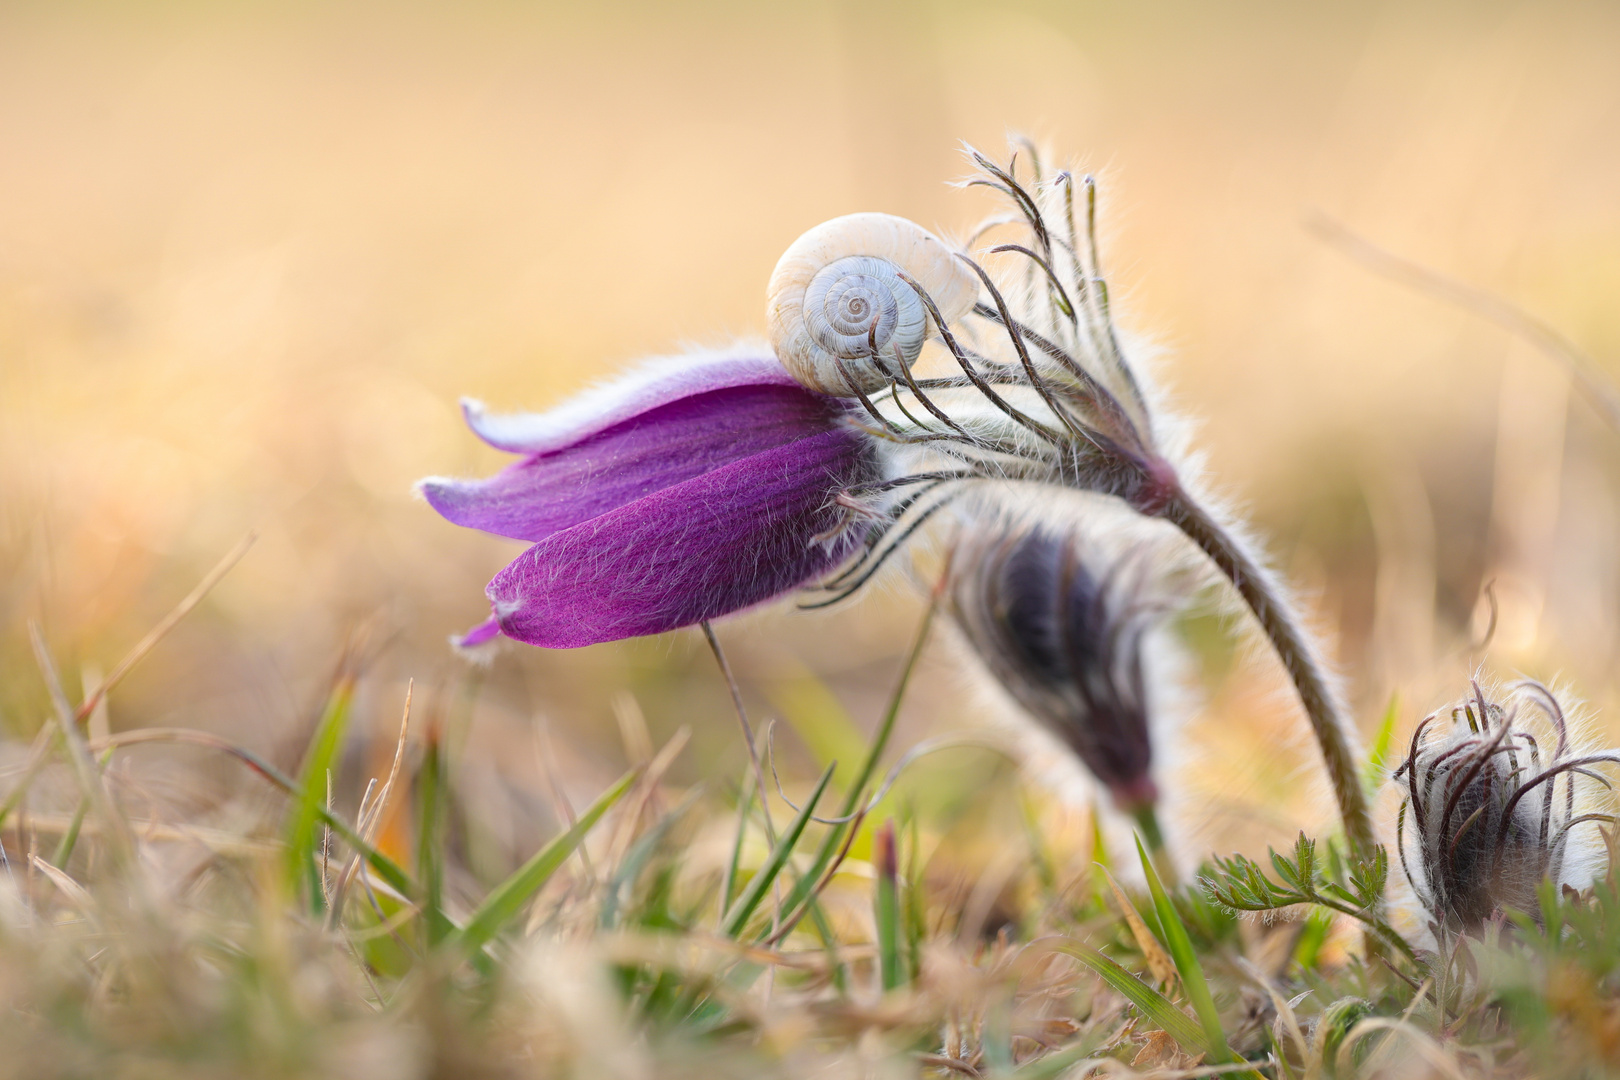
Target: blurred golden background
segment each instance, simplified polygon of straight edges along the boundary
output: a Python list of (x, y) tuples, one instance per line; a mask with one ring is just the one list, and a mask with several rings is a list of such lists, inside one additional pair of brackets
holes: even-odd
[[(696, 632), (558, 654), (513, 647), (474, 680), (445, 639), (484, 617), (483, 583), (522, 546), (450, 527), (411, 494), (418, 476), (491, 472), (502, 460), (462, 428), (455, 402), (465, 393), (504, 409), (543, 408), (638, 357), (763, 332), (763, 285), (780, 251), (809, 225), (850, 210), (887, 209), (960, 236), (987, 204), (946, 184), (965, 172), (959, 139), (1001, 154), (1008, 131), (1024, 131), (1103, 178), (1105, 255), (1124, 326), (1161, 347), (1160, 372), (1200, 428), (1217, 486), (1251, 509), (1277, 563), (1299, 587), (1332, 644), (1365, 727), (1399, 694), (1403, 726), (1461, 691), (1484, 620), (1481, 585), (1495, 580), (1501, 616), (1485, 669), (1563, 679), (1613, 722), (1620, 626), (1620, 443), (1555, 363), (1476, 316), (1370, 274), (1303, 227), (1321, 211), (1388, 249), (1499, 295), (1559, 328), (1602, 364), (1620, 355), (1620, 15), (1612, 3), (913, 3), (4, 5), (0, 15), (0, 718), (14, 737), (36, 730), (46, 705), (24, 628), (35, 619), (70, 673), (106, 669), (250, 529), (260, 538), (242, 564), (112, 698), (111, 724), (209, 727), (283, 757), (300, 747), (340, 655), (363, 635), (367, 722), (390, 744), (407, 677), (441, 710), (467, 701), (464, 760), (542, 831), (550, 827), (537, 744), (547, 743), (568, 788), (592, 792), (624, 764), (620, 719), (639, 709), (655, 739), (694, 725), (682, 778), (736, 778), (745, 758), (725, 690)], [(1192, 847), (1273, 841), (1328, 815), (1306, 730), (1269, 655), (1188, 625), (1204, 661), (1174, 781)], [(719, 626), (757, 715), (786, 714), (811, 732), (873, 725), (921, 608), (897, 581), (841, 611), (799, 615), (788, 602)], [(930, 650), (897, 743), (981, 724), (983, 707), (942, 639)], [(979, 799), (992, 763), (944, 770), (945, 800)]]

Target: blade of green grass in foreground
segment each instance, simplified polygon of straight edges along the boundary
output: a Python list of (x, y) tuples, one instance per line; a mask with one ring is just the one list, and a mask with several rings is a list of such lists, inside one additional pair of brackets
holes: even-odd
[(324, 807), (325, 779), (341, 747), (352, 705), (355, 684), (353, 677), (345, 673), (335, 684), (313, 735), (297, 780), (296, 791), (287, 820), (284, 836), (287, 847), (285, 855), (285, 879), (293, 888), (305, 887), (311, 911), (323, 913), (327, 903), (324, 881), (315, 856), (319, 846)]
[[(52, 864), (59, 869), (65, 870), (74, 850), (90, 806), (89, 800), (81, 799), (70, 823), (69, 828), (65, 831), (51, 860)], [(107, 749), (102, 752), (97, 763), (98, 771), (104, 772), (113, 755), (112, 749)]]
[[(940, 590), (936, 588), (925, 611), (878, 730), (848, 792), (837, 817), (850, 818), (866, 797), (865, 791), (875, 772), (890, 739), (911, 677), (928, 638), (939, 602)], [(846, 831), (858, 827), (859, 822), (850, 822), (831, 827), (816, 854), (811, 866), (790, 891), (783, 905), (783, 911), (795, 912), (803, 905), (842, 845)]]
[(578, 847), (593, 826), (630, 788), (638, 773), (633, 769), (595, 800), (568, 831), (555, 838), (508, 878), (492, 891), (460, 931), (450, 936), (449, 943), (470, 953), (480, 949), (501, 931)]
[(900, 914), (898, 890), (898, 865), (894, 824), (891, 818), (874, 835), (874, 862), (877, 872), (875, 887), (874, 912), (878, 943), (881, 987), (886, 993), (901, 986), (900, 927)]
[[(722, 930), (726, 937), (737, 938), (769, 888), (783, 868), (807, 825), (836, 768), (836, 762), (829, 765), (812, 793), (786, 832), (780, 836), (766, 863), (754, 877), (725, 920)], [(811, 875), (806, 875), (800, 882), (811, 880)]]
[(424, 742), (422, 763), (417, 775), (418, 809), (416, 873), (420, 884), (419, 902), (429, 944), (438, 944), (450, 934), (450, 927), (442, 908), (443, 878), (443, 856), (446, 821), (447, 798), (442, 727), (433, 721), (428, 727)]
[(1054, 945), (1057, 950), (1073, 956), (1099, 975), (1107, 984), (1126, 998), (1152, 1022), (1169, 1034), (1189, 1053), (1211, 1054), (1212, 1048), (1204, 1030), (1165, 996), (1095, 949), (1077, 942), (1062, 941)]
[(1383, 782), (1387, 763), (1392, 745), (1399, 706), (1399, 697), (1393, 694), (1382, 718), (1370, 753), (1363, 769), (1362, 784), (1369, 797), (1375, 794)]
[[(108, 751), (127, 746), (159, 742), (192, 745), (224, 753), (243, 763), (254, 773), (287, 795), (296, 803), (301, 799), (302, 788), (293, 780), (253, 752), (210, 733), (191, 729), (144, 728), (112, 735), (94, 744), (94, 749)], [(313, 803), (320, 822), (361, 855), (383, 881), (404, 896), (415, 896), (417, 891), (416, 883), (399, 865), (365, 841), (344, 821), (326, 809), (321, 800)], [(4, 821), (5, 805), (0, 803), (0, 821)]]
[(1006, 1075), (1021, 1080), (1054, 1080), (1066, 1074), (1075, 1065), (1091, 1057), (1107, 1038), (1106, 1029), (1100, 1026), (1083, 1037), (1079, 1043), (1060, 1049), (1022, 1065)]
[(1182, 920), (1169, 898), (1145, 846), (1139, 837), (1135, 842), (1153, 902), (1162, 941), (1177, 969), (1184, 992), (1193, 1006), (1202, 1027), (1212, 1063), (1219, 1064), (1241, 1061), (1229, 1048), (1210, 989)]
[(749, 815), (752, 808), (755, 792), (754, 786), (748, 783), (746, 776), (739, 792), (737, 824), (734, 841), (721, 887), (720, 906), (720, 915), (722, 919), (732, 903), (735, 892), (738, 870), (746, 835)]

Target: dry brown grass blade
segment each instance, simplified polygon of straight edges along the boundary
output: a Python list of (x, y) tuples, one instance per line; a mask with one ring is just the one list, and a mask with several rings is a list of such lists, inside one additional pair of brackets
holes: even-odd
[(1241, 955), (1237, 961), (1239, 969), (1256, 985), (1266, 993), (1302, 1060), (1309, 1058), (1310, 1049), (1295, 1012), (1283, 995), (1259, 967)]
[[(256, 539), (256, 533), (249, 533), (198, 585), (171, 613), (148, 633), (120, 662), (109, 675), (96, 681), (93, 689), (87, 691), (78, 708), (72, 711), (73, 721), (78, 724), (102, 711), (106, 696), (185, 615), (196, 606), (244, 555)], [(0, 823), (4, 820), (17, 805), (45, 764), (50, 746), (51, 725), (45, 725), (39, 732), (31, 745), (28, 759), (18, 783), (0, 804)]]
[(939, 1054), (929, 1053), (923, 1053), (916, 1056), (917, 1062), (926, 1067), (945, 1070), (961, 1075), (976, 1078), (982, 1077), (982, 1073), (974, 1066), (968, 1062), (960, 1059)]
[(629, 764), (634, 767), (646, 764), (653, 756), (651, 737), (647, 727), (644, 714), (634, 694), (625, 688), (614, 694), (612, 708)]
[(87, 694), (73, 715), (76, 721), (83, 722), (95, 709), (100, 702), (191, 610), (195, 608), (220, 581), (245, 555), (257, 538), (257, 533), (250, 532), (226, 555), (168, 615), (149, 631), (95, 688)]
[[(361, 815), (356, 824), (361, 837), (368, 846), (374, 846), (377, 833), (386, 816), (393, 790), (400, 773), (406, 748), (414, 686), (414, 678), (408, 682), (396, 749), (388, 775), (369, 808), (362, 799)], [(334, 890), (331, 911), (332, 925), (336, 926), (343, 909), (343, 901), (356, 873), (360, 872), (364, 860), (359, 852), (353, 852)]]
[(638, 790), (633, 793), (633, 805), (630, 813), (623, 815), (618, 833), (609, 848), (612, 853), (611, 864), (617, 867), (622, 861), (634, 840), (647, 810), (659, 787), (665, 774), (690, 740), (691, 728), (683, 724), (666, 743), (647, 764), (642, 776), (637, 783)]
[[(199, 845), (216, 854), (233, 857), (252, 858), (279, 851), (282, 846), (278, 840), (258, 839), (240, 834), (202, 826), (180, 825), (152, 820), (128, 819), (129, 828), (145, 843), (190, 843)], [(65, 814), (35, 814), (28, 816), (28, 827), (41, 835), (61, 835), (75, 826), (74, 816)], [(85, 821), (78, 825), (83, 837), (103, 836), (106, 830), (99, 822)]]
[(37, 854), (29, 853), (30, 866), (49, 880), (88, 918), (93, 918), (96, 912), (96, 905), (93, 898), (86, 889), (64, 872), (42, 859)]
[[(617, 931), (595, 938), (604, 956), (616, 963), (647, 963), (696, 975), (715, 975), (725, 972), (739, 961), (822, 974), (829, 967), (825, 951), (786, 952), (713, 934), (694, 931), (678, 937), (630, 931)], [(853, 945), (841, 954), (847, 959), (867, 959), (876, 955), (873, 946)]]
[(134, 840), (127, 823), (117, 810), (107, 792), (101, 772), (88, 750), (63, 687), (58, 670), (37, 625), (31, 621), (28, 625), (31, 645), (51, 700), (60, 737), (82, 797), (96, 817), (107, 822), (114, 855), (122, 865), (129, 865), (135, 854)]
[[(86, 727), (87, 736), (91, 739), (105, 738), (110, 732), (110, 718), (106, 695), (102, 694), (94, 704), (88, 716)], [(105, 681), (103, 671), (93, 662), (85, 662), (81, 668), (81, 693), (87, 702), (95, 691)]]
[(1564, 365), (1608, 424), (1620, 432), (1620, 391), (1595, 361), (1557, 330), (1496, 295), (1457, 280), (1380, 247), (1327, 215), (1317, 212), (1307, 216), (1305, 227), (1319, 238), (1378, 275), (1484, 318)]
[(1096, 864), (1105, 876), (1133, 937), (1141, 950), (1152, 974), (1162, 986), (1169, 987), (1176, 977), (1176, 970), (1172, 960), (1149, 929), (1110, 871), (1100, 864)]

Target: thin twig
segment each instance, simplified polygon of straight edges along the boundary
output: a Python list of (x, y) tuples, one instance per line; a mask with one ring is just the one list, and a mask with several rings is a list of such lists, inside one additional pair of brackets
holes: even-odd
[(258, 536), (251, 531), (226, 555), (168, 615), (149, 631), (81, 703), (75, 713), (75, 720), (81, 722), (87, 718), (106, 694), (124, 678), (192, 609), (196, 607), (250, 549)]
[(37, 625), (29, 621), (30, 641), (50, 696), (60, 738), (79, 787), (81, 796), (96, 814), (107, 822), (114, 842), (114, 856), (126, 867), (134, 857), (135, 845), (127, 823), (111, 804), (100, 771), (80, 735), (73, 711), (68, 703), (57, 669)]
[(776, 836), (769, 809), (767, 789), (752, 727), (748, 719), (740, 688), (734, 677), (728, 661), (710, 622), (704, 619), (700, 625), (728, 688), (745, 740), (755, 781), (767, 838), (773, 849), (776, 843)]
[(1368, 240), (1319, 210), (1307, 216), (1305, 226), (1312, 234), (1380, 276), (1409, 287), (1486, 319), (1564, 365), (1606, 422), (1620, 432), (1620, 392), (1595, 361), (1553, 327), (1499, 297), (1390, 252)]

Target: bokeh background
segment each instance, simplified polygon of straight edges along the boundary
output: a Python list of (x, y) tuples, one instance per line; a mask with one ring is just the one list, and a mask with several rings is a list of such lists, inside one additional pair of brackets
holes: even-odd
[[(19, 738), (39, 727), (46, 703), (24, 630), (35, 619), (74, 680), (105, 670), (250, 529), (260, 537), (240, 566), (112, 698), (111, 724), (203, 726), (293, 761), (342, 656), (361, 656), (363, 718), (388, 753), (408, 677), (431, 712), (456, 718), (461, 766), (477, 775), (514, 852), (553, 826), (544, 760), (576, 803), (622, 769), (644, 723), (655, 743), (689, 723), (695, 743), (675, 775), (733, 784), (745, 759), (725, 690), (696, 632), (561, 653), (515, 648), (481, 671), (452, 654), (445, 638), (484, 617), (483, 584), (521, 546), (449, 527), (411, 493), (420, 475), (485, 473), (501, 462), (462, 428), (455, 403), (465, 393), (504, 408), (543, 408), (641, 356), (763, 332), (763, 286), (778, 254), (806, 227), (843, 212), (879, 208), (961, 234), (988, 205), (946, 183), (964, 174), (961, 139), (1001, 154), (1009, 131), (1024, 131), (1103, 179), (1105, 254), (1123, 324), (1160, 347), (1159, 372), (1199, 428), (1217, 486), (1246, 508), (1331, 644), (1366, 729), (1398, 695), (1402, 729), (1459, 691), (1470, 670), (1559, 678), (1592, 705), (1599, 731), (1616, 730), (1620, 600), (1620, 443), (1558, 365), (1479, 317), (1369, 273), (1304, 227), (1322, 212), (1386, 248), (1507, 299), (1562, 331), (1620, 379), (1620, 9), (1611, 3), (845, 3), (516, 4), (261, 3), (0, 5), (0, 723)], [(1190, 848), (1254, 846), (1329, 819), (1302, 722), (1269, 656), (1215, 614), (1187, 619), (1189, 713), (1170, 785)], [(921, 608), (899, 577), (844, 610), (800, 615), (785, 603), (719, 626), (756, 716), (785, 716), (784, 768), (801, 776), (812, 754), (874, 724)], [(926, 655), (898, 742), (990, 724), (993, 711), (942, 637)], [(994, 828), (999, 758), (940, 755), (929, 791)], [(1484, 582), (1494, 581), (1501, 615), (1488, 655), (1469, 650), (1485, 629)]]

